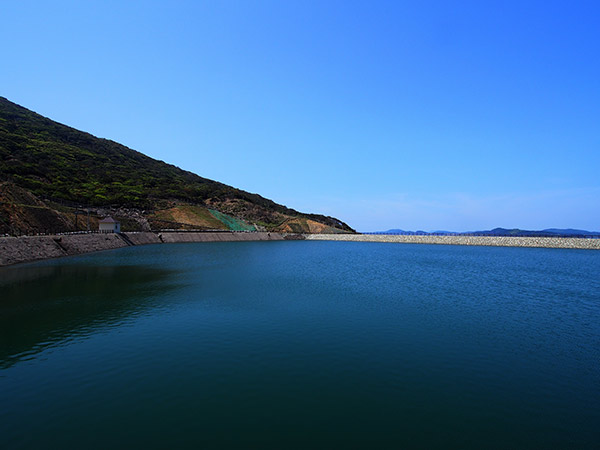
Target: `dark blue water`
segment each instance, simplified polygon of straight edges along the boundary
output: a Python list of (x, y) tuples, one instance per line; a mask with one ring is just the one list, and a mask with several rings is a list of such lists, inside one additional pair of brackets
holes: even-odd
[(432, 448), (600, 448), (600, 252), (592, 251), (303, 241), (159, 245), (126, 249), (0, 269), (0, 448)]

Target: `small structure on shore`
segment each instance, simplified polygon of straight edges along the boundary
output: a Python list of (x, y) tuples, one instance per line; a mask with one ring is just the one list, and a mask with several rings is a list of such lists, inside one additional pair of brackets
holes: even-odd
[(120, 233), (120, 223), (111, 217), (109, 216), (99, 221), (99, 231), (102, 233)]

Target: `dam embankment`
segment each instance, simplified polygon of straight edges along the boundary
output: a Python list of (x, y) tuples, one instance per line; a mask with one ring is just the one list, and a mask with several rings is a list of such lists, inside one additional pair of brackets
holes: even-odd
[(21, 263), (66, 256), (71, 256), (98, 251), (141, 245), (186, 242), (227, 242), (250, 241), (266, 241), (290, 239), (294, 236), (278, 233), (256, 232), (252, 233), (234, 232), (137, 232), (135, 233), (108, 233), (104, 234), (93, 233), (40, 236), (0, 237), (0, 266), (4, 266)]
[(304, 236), (308, 240), (346, 241), (394, 243), (427, 244), (481, 246), (531, 247), (552, 248), (585, 249), (589, 249), (600, 250), (600, 239), (580, 238), (529, 237), (487, 236), (437, 236), (403, 235), (333, 234), (315, 234)]
[(401, 235), (319, 234), (306, 235), (260, 232), (159, 232), (137, 232), (133, 233), (108, 233), (72, 234), (45, 236), (0, 237), (0, 267), (15, 264), (65, 256), (73, 256), (98, 251), (109, 250), (131, 246), (170, 243), (264, 241), (276, 241), (292, 239), (394, 243), (490, 246), (560, 248), (600, 250), (600, 239), (571, 238), (526, 237), (466, 236), (423, 236)]

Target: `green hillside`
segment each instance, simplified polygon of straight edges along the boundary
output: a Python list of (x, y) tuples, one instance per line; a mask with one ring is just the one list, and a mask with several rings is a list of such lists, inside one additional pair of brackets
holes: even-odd
[(39, 199), (62, 200), (84, 205), (136, 208), (142, 210), (152, 210), (168, 208), (178, 204), (201, 205), (241, 220), (245, 223), (256, 223), (267, 228), (274, 228), (291, 217), (300, 217), (310, 219), (341, 231), (353, 231), (348, 225), (334, 218), (320, 215), (303, 214), (267, 199), (197, 175), (161, 161), (153, 159), (139, 152), (107, 139), (101, 139), (53, 121), (0, 97), (0, 182), (9, 182), (29, 192)]

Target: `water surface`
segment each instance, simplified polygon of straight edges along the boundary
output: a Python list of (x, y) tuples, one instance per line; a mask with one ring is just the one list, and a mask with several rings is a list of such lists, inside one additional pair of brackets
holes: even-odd
[(600, 440), (600, 251), (302, 241), (177, 244), (130, 248), (0, 269), (0, 448), (202, 447), (207, 448), (400, 448), (597, 448)]

